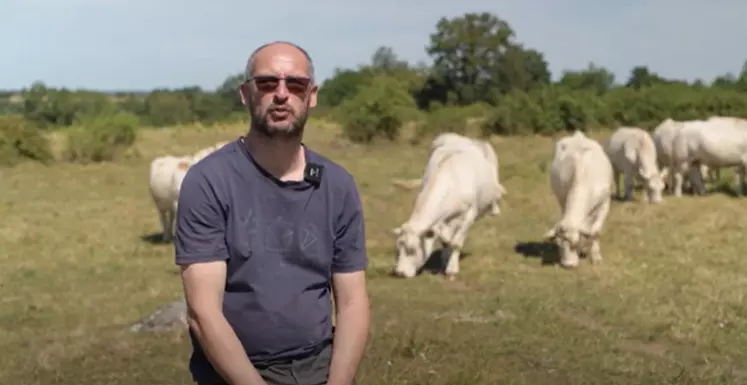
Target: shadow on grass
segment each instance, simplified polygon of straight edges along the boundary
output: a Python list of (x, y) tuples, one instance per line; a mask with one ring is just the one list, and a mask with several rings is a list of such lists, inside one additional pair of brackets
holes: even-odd
[(540, 258), (542, 262), (542, 265), (554, 265), (560, 262), (560, 257), (559, 250), (556, 244), (546, 241), (540, 242), (531, 241), (527, 242), (519, 242), (514, 246), (514, 251), (522, 255), (526, 258)]
[[(417, 272), (416, 276), (419, 276), (423, 274), (440, 275), (444, 275), (449, 256), (451, 252), (451, 248), (441, 248), (433, 251), (433, 252), (422, 267)], [(391, 265), (383, 266), (378, 266), (370, 271), (370, 276), (376, 278), (385, 276), (391, 278), (402, 279), (394, 274), (395, 261), (393, 257)], [(460, 262), (472, 255), (472, 254), (464, 249), (460, 255)]]
[[(447, 265), (449, 256), (452, 250), (447, 247), (434, 250), (418, 273), (418, 275), (423, 273), (438, 274), (445, 274), (445, 270)], [(464, 250), (460, 254), (460, 262), (469, 257), (470, 253)]]
[(140, 239), (145, 242), (148, 243), (156, 245), (161, 244), (168, 244), (172, 242), (168, 242), (164, 241), (162, 233), (152, 233), (150, 234), (146, 234), (141, 236)]
[(735, 187), (731, 184), (727, 182), (721, 182), (712, 186), (706, 190), (706, 195), (715, 193), (718, 194), (723, 194), (730, 197), (737, 198), (741, 197), (737, 193)]

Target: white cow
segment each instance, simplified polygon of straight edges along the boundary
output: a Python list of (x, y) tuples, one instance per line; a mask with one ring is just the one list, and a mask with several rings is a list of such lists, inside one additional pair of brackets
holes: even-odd
[(193, 163), (191, 156), (178, 157), (172, 156), (162, 156), (154, 159), (151, 163), (149, 173), (149, 192), (157, 209), (163, 232), (163, 240), (169, 243), (173, 238), (173, 224), (177, 210), (179, 194), (182, 182), (187, 171)]
[[(747, 121), (737, 118), (716, 116), (705, 120), (693, 120), (684, 122), (675, 136), (673, 146), (674, 196), (682, 196), (682, 183), (685, 174), (691, 174), (691, 164), (704, 164), (712, 168), (733, 167), (737, 168), (737, 195), (743, 195), (745, 176), (747, 172)], [(701, 194), (706, 194), (701, 182), (699, 189)]]
[(507, 190), (499, 183), (498, 172), (498, 158), (490, 144), (465, 138), (451, 138), (439, 136), (434, 142), (425, 171), (420, 190), (415, 202), (413, 212), (406, 222), (392, 231), (396, 237), (397, 261), (393, 274), (409, 278), (415, 276), (431, 255), (436, 239), (452, 250), (446, 268), (446, 275), (453, 279), (459, 272), (459, 258), (469, 229), (477, 220), (486, 215), (495, 216), (500, 214), (498, 203)]
[[(682, 126), (683, 122), (675, 121), (671, 118), (667, 118), (654, 129), (652, 137), (656, 146), (657, 160), (662, 173), (669, 176), (669, 181), (668, 185), (670, 193), (674, 188), (674, 173), (671, 169), (674, 139), (677, 132)], [(700, 164), (700, 171), (701, 175), (708, 175), (712, 183), (721, 178), (719, 168), (711, 169), (705, 164)], [(687, 181), (692, 183), (689, 177)]]
[(217, 142), (216, 144), (202, 149), (196, 152), (192, 157), (192, 164), (196, 163), (204, 158), (213, 152), (221, 148), (228, 143), (227, 141)]
[(552, 190), (561, 208), (561, 218), (545, 235), (546, 239), (554, 242), (559, 246), (561, 255), (561, 265), (565, 267), (576, 267), (579, 262), (579, 254), (586, 254), (593, 263), (601, 262), (602, 258), (598, 239), (610, 209), (610, 193), (613, 171), (612, 165), (601, 145), (595, 141), (586, 137), (581, 131), (575, 131), (574, 134), (559, 139), (554, 146), (550, 171), (550, 182)]
[[(435, 151), (440, 148), (449, 148), (454, 149), (463, 147), (476, 148), (483, 153), (489, 163), (495, 170), (495, 181), (500, 187), (499, 195), (496, 197), (491, 210), (494, 215), (498, 215), (500, 210), (499, 205), (499, 200), (508, 193), (499, 182), (499, 163), (498, 158), (490, 142), (474, 139), (454, 133), (449, 132), (438, 135), (433, 141), (431, 147), (431, 151), (436, 157), (443, 156), (449, 152), (445, 151)], [(410, 190), (421, 186), (423, 179), (398, 180), (393, 181), (393, 184), (404, 189)], [(435, 158), (429, 161), (428, 165), (435, 165), (439, 163), (439, 159)], [(427, 167), (425, 174), (429, 173)]]
[(655, 142), (646, 131), (637, 127), (619, 127), (607, 141), (605, 150), (613, 167), (616, 193), (620, 192), (619, 179), (621, 172), (624, 177), (624, 200), (630, 200), (634, 177), (638, 177), (643, 181), (646, 192), (646, 200), (650, 203), (659, 203), (662, 199), (662, 191), (665, 187), (663, 179), (666, 175), (667, 170), (659, 171), (657, 164), (657, 155)]

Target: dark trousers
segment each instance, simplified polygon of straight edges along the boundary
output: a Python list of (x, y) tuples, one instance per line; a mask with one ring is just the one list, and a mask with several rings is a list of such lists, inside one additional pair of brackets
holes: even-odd
[[(308, 357), (294, 360), (281, 360), (266, 362), (255, 362), (253, 363), (258, 372), (268, 385), (325, 385), (328, 378), (331, 360), (332, 348), (332, 344), (327, 344), (321, 351)], [(222, 380), (207, 382), (198, 382), (197, 385), (230, 385)]]

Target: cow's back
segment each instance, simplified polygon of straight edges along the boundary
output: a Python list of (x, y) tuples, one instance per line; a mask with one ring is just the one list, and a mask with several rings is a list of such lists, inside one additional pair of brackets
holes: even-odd
[(657, 157), (661, 165), (668, 165), (673, 151), (673, 142), (676, 134), (681, 125), (681, 123), (675, 121), (670, 118), (668, 118), (654, 129), (652, 137), (654, 142), (657, 154)]
[[(457, 210), (461, 207), (476, 205), (482, 207), (490, 205), (496, 196), (500, 195), (499, 186), (496, 182), (495, 169), (491, 166), (479, 147), (472, 144), (467, 145), (447, 146), (436, 147), (430, 154), (419, 193), (416, 199), (414, 214), (429, 207), (439, 206), (438, 210), (452, 211)], [(435, 206), (433, 200), (438, 201)]]
[(561, 204), (564, 204), (569, 193), (573, 189), (582, 191), (596, 199), (609, 194), (613, 175), (611, 163), (605, 151), (599, 143), (577, 132), (576, 134), (563, 138), (556, 142), (553, 152), (552, 161), (550, 168), (550, 182), (554, 194)]
[(185, 158), (172, 156), (166, 156), (156, 157), (151, 163), (149, 174), (149, 190), (152, 197), (159, 207), (169, 205), (170, 201), (173, 197), (172, 187), (175, 173), (179, 168), (180, 164), (185, 164)]
[(679, 132), (675, 140), (675, 147), (676, 157), (679, 162), (685, 162), (700, 161), (712, 167), (721, 167), (742, 164), (744, 158), (747, 153), (747, 124), (733, 118), (718, 117), (705, 120), (696, 120), (685, 122)]

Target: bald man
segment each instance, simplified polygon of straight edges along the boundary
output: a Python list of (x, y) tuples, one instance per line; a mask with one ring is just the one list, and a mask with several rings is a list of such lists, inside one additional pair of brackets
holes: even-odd
[[(285, 42), (274, 42), (260, 47), (250, 56), (239, 93), (252, 118), (248, 133), (211, 154), (191, 167), (182, 183), (176, 222), (175, 261), (181, 268), (181, 277), (188, 308), (188, 321), (193, 348), (189, 366), (195, 382), (201, 385), (273, 385), (288, 384), (311, 385), (351, 385), (367, 341), (370, 314), (365, 275), (368, 263), (361, 202), (355, 180), (345, 169), (305, 146), (302, 140), (308, 113), (316, 105), (318, 87), (314, 81), (313, 64), (307, 53), (296, 45)], [(336, 326), (331, 321), (331, 294), (335, 298)]]

